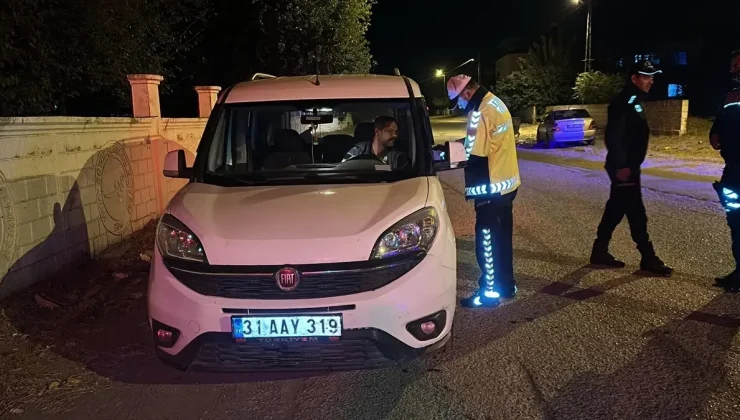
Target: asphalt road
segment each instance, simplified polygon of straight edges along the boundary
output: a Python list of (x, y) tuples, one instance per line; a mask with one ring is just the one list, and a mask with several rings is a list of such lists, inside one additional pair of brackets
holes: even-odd
[[(585, 267), (596, 227), (608, 193), (607, 177), (600, 171), (520, 160), (522, 186), (515, 202), (515, 267), (520, 293), (517, 299), (497, 309), (457, 310), (454, 342), (449, 352), (406, 369), (389, 369), (292, 378), (263, 378), (166, 373), (158, 383), (116, 382), (112, 388), (74, 401), (72, 411), (59, 418), (152, 419), (388, 419), (679, 419), (686, 418), (737, 419), (740, 412), (740, 295), (724, 294), (712, 286), (714, 277), (731, 269), (728, 233), (721, 210), (711, 197), (711, 185), (692, 181), (648, 179), (644, 195), (649, 214), (649, 228), (660, 256), (677, 270), (673, 278), (646, 278), (635, 274), (639, 257), (629, 237), (626, 220), (615, 235), (612, 251), (629, 263), (623, 270), (599, 271)], [(459, 297), (473, 293), (478, 272), (474, 256), (472, 207), (461, 198), (462, 174), (458, 170), (442, 175), (458, 241)]]

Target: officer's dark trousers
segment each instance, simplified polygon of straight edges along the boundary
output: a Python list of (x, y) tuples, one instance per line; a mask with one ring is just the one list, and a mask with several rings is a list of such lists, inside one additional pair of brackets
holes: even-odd
[[(722, 195), (720, 198), (722, 200), (726, 211), (727, 222), (730, 229), (732, 245), (732, 251), (736, 264), (736, 268), (740, 268), (740, 208), (734, 208), (728, 203), (740, 203), (740, 198), (734, 198), (733, 193), (740, 197), (740, 166), (729, 165), (724, 169), (720, 186), (723, 189), (717, 192)], [(730, 191), (724, 191), (726, 189)]]
[(640, 177), (640, 169), (632, 169), (631, 177), (625, 182), (619, 181), (616, 177), (616, 171), (607, 170), (611, 183), (610, 195), (602, 218), (597, 230), (597, 236), (596, 245), (606, 248), (611, 240), (613, 232), (626, 215), (628, 221), (632, 238), (643, 255), (650, 252), (652, 248), (647, 230), (647, 216), (641, 193)]
[(476, 201), (475, 205), (476, 211), (476, 258), (482, 273), (479, 282), (481, 290), (494, 290), (500, 293), (513, 290), (515, 285), (513, 263), (513, 202), (517, 193), (516, 191), (490, 199)]

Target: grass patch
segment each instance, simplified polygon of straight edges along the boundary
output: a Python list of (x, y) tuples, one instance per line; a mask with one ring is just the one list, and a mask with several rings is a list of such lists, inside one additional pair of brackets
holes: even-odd
[(718, 161), (722, 161), (718, 151), (713, 150), (709, 142), (709, 132), (712, 125), (712, 121), (708, 119), (695, 117), (689, 117), (687, 123), (687, 132), (683, 135), (653, 135), (651, 138), (649, 151), (651, 156), (669, 157), (694, 160)]

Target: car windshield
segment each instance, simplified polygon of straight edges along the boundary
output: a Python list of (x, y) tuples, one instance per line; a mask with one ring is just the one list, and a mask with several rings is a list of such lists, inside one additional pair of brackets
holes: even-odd
[(206, 156), (204, 182), (228, 186), (285, 183), (386, 182), (415, 176), (417, 132), (413, 123), (410, 100), (313, 100), (275, 103), (251, 103), (226, 105), (221, 113)]
[(554, 114), (554, 120), (560, 120), (576, 118), (590, 118), (590, 115), (587, 110), (583, 109), (573, 109), (569, 110), (564, 110), (554, 111), (553, 116)]

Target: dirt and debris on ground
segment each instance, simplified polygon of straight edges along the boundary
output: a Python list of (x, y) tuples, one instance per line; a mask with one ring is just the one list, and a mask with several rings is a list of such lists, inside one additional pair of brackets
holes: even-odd
[(682, 159), (718, 162), (722, 160), (718, 152), (712, 148), (709, 142), (709, 133), (712, 125), (712, 121), (708, 119), (689, 117), (687, 123), (687, 132), (682, 135), (673, 135), (667, 136), (655, 135), (651, 136), (649, 152), (651, 156), (662, 157), (670, 157)]
[(0, 301), (0, 417), (9, 414), (20, 414), (31, 410), (49, 414), (64, 413), (71, 405), (69, 400), (108, 387), (143, 357), (152, 357), (153, 351), (148, 340), (149, 330), (146, 316), (145, 293), (154, 240), (155, 223), (152, 222), (128, 239), (110, 248), (96, 258), (78, 268), (71, 268), (48, 280)]

